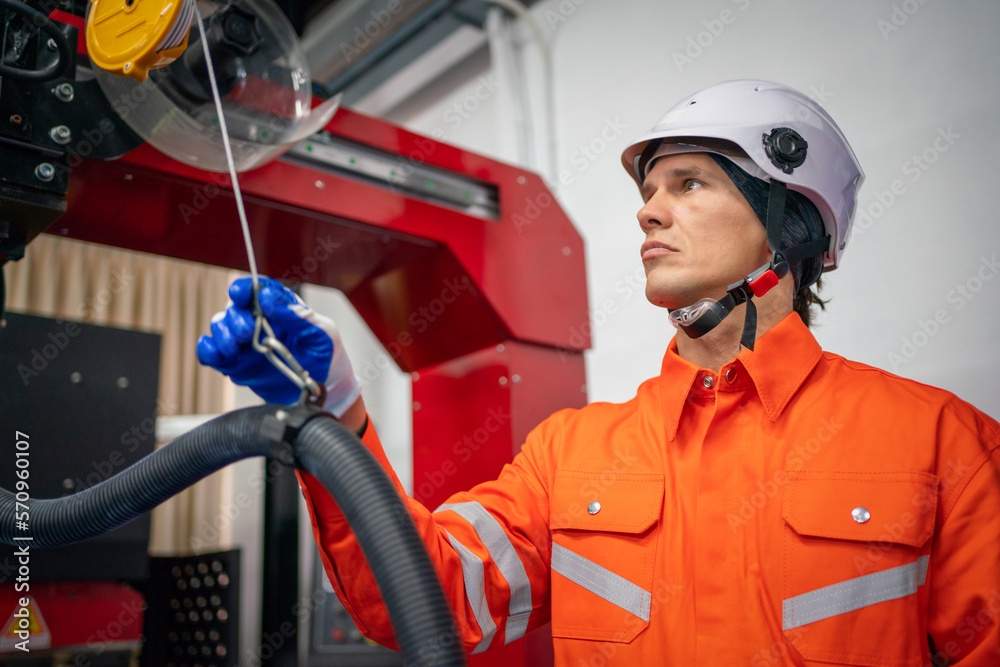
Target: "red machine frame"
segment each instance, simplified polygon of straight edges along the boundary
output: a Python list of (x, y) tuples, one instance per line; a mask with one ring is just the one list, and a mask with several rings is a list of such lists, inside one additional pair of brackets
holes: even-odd
[[(342, 108), (325, 129), (332, 135), (398, 156), (401, 168), (425, 164), (476, 179), (498, 189), (499, 219), (485, 219), (349, 176), (281, 159), (240, 176), (260, 273), (343, 290), (394, 360), (413, 380), (414, 496), (432, 509), (452, 493), (493, 477), (515, 455), (529, 430), (556, 409), (586, 404), (583, 351), (590, 346), (587, 298), (583, 240), (538, 175), (457, 148)], [(237, 269), (248, 270), (228, 176), (200, 171), (167, 158), (146, 144), (118, 161), (85, 163), (71, 173), (67, 213), (50, 228), (51, 233), (86, 241)], [(470, 660), (475, 665), (551, 664), (551, 640), (542, 632)]]

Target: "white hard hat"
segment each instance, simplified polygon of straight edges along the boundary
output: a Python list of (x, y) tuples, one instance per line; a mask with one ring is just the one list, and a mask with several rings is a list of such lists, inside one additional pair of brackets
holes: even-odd
[(857, 192), (864, 179), (863, 171), (842, 132), (830, 116), (814, 101), (794, 89), (775, 83), (757, 80), (734, 80), (711, 86), (680, 101), (647, 133), (632, 143), (622, 154), (622, 164), (641, 188), (653, 152), (663, 153), (664, 143), (678, 144), (676, 152), (690, 152), (697, 147), (702, 151), (722, 154), (740, 163), (741, 153), (721, 142), (729, 142), (743, 151), (758, 169), (744, 169), (755, 175), (779, 181), (810, 199), (818, 209), (831, 242), (823, 258), (825, 271), (836, 268), (847, 242), (857, 201)]

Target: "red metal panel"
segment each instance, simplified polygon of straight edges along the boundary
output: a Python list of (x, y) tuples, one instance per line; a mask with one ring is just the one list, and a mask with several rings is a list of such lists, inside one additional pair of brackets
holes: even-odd
[(556, 410), (568, 407), (582, 407), (586, 402), (583, 354), (509, 340), (454, 360), (421, 369), (412, 374), (414, 461), (414, 497), (432, 510), (454, 492), (467, 489), (478, 482), (495, 479), (503, 466), (517, 453), (530, 430)]
[[(141, 641), (145, 604), (142, 596), (129, 585), (111, 582), (31, 582), (29, 593), (34, 599), (51, 635), (51, 649), (75, 648), (84, 651), (104, 653), (119, 648), (138, 647)], [(0, 585), (0, 626), (4, 625), (19, 606), (19, 600), (26, 593), (16, 591), (13, 583)], [(34, 649), (30, 654), (38, 654)]]
[[(342, 108), (327, 127), (331, 134), (399, 155), (400, 165), (425, 163), (474, 177), (498, 188), (501, 220), (487, 220), (373, 185), (281, 159), (240, 176), (260, 267), (271, 275), (295, 274), (311, 283), (335, 287), (348, 292), (387, 270), (380, 257), (396, 263), (411, 260), (420, 248), (444, 246), (474, 285), (501, 328), (512, 338), (574, 349), (586, 349), (590, 343), (570, 337), (570, 325), (586, 320), (587, 304), (582, 239), (537, 175), (421, 136)], [(89, 162), (72, 172), (67, 213), (51, 228), (53, 232), (88, 241), (242, 269), (247, 269), (227, 176), (200, 171), (168, 158), (144, 145), (115, 163)], [(439, 284), (420, 293), (420, 298), (432, 299)], [(322, 250), (331, 243), (341, 244), (336, 253)], [(411, 291), (421, 286), (410, 282)]]

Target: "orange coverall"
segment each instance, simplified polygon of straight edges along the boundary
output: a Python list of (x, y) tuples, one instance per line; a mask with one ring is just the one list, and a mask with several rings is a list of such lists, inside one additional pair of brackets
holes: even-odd
[[(455, 495), (434, 512), (409, 499), (409, 508), (440, 575), (467, 649), (477, 651), (508, 642), (551, 620), (556, 665), (856, 665), (922, 667), (936, 660), (965, 667), (1000, 666), (1000, 424), (953, 395), (823, 351), (794, 312), (716, 373), (681, 360), (671, 341), (659, 376), (642, 383), (635, 398), (623, 404), (594, 403), (582, 409), (558, 411), (531, 432), (517, 457), (492, 481)], [(366, 636), (392, 647), (394, 640), (384, 605), (351, 532), (332, 499), (314, 478), (301, 476), (322, 558), (337, 594)], [(372, 427), (363, 438), (397, 483)]]

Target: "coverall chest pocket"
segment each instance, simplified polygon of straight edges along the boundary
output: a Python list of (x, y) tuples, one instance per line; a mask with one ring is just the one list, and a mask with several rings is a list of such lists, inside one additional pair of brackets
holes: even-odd
[(782, 622), (784, 633), (805, 659), (835, 664), (906, 667), (923, 665), (928, 650), (924, 620), (928, 602), (926, 582), (937, 503), (938, 478), (922, 472), (885, 473), (791, 472), (783, 501), (784, 534)]
[(664, 490), (663, 475), (654, 473), (615, 473), (604, 471), (560, 470), (556, 476), (552, 494), (550, 524), (552, 535), (552, 631), (554, 637), (628, 643), (649, 625), (657, 544), (657, 527), (661, 516)]

